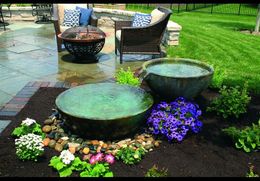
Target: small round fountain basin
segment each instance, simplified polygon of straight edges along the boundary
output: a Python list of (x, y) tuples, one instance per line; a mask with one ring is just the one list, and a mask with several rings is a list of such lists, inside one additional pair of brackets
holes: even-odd
[(126, 136), (131, 133), (138, 131), (145, 122), (145, 117), (146, 113), (153, 104), (153, 97), (140, 88), (127, 85), (122, 85), (114, 83), (98, 83), (96, 84), (88, 84), (72, 88), (60, 94), (56, 99), (56, 106), (66, 120), (65, 123), (68, 128), (74, 133), (83, 137), (99, 139), (113, 139)]
[(161, 58), (159, 59), (155, 59), (145, 62), (142, 67), (142, 74), (143, 78), (147, 83), (151, 90), (157, 94), (161, 97), (171, 99), (182, 96), (189, 99), (194, 97), (200, 94), (203, 90), (207, 88), (212, 78), (214, 71), (212, 67), (202, 62), (196, 60), (180, 58)]

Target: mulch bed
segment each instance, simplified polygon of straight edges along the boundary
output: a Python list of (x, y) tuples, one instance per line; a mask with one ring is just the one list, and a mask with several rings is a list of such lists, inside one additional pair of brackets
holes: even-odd
[[(171, 144), (164, 140), (160, 146), (153, 151), (146, 154), (143, 160), (138, 164), (131, 166), (125, 165), (122, 161), (117, 161), (110, 167), (116, 177), (143, 177), (149, 168), (155, 164), (160, 168), (167, 168), (169, 176), (177, 177), (182, 176), (205, 177), (203, 176), (216, 177), (223, 176), (240, 177), (244, 177), (248, 171), (248, 162), (255, 166), (255, 172), (260, 174), (260, 156), (259, 152), (246, 153), (241, 150), (236, 149), (230, 139), (221, 133), (220, 129), (233, 125), (239, 127), (245, 126), (258, 121), (259, 117), (260, 104), (259, 97), (253, 97), (247, 113), (242, 115), (240, 119), (235, 121), (231, 119), (226, 121), (212, 115), (203, 112), (202, 116), (202, 120), (204, 124), (201, 132), (195, 135), (190, 135), (181, 143), (173, 143)], [(48, 166), (51, 157), (60, 154), (56, 151), (46, 147), (44, 155), (38, 162), (29, 161), (25, 162), (18, 160), (15, 151), (14, 139), (10, 135), (14, 128), (20, 125), (21, 121), (28, 117), (34, 119), (42, 125), (44, 120), (51, 115), (54, 106), (55, 98), (62, 92), (66, 90), (65, 88), (40, 88), (31, 98), (27, 104), (16, 117), (0, 117), (0, 119), (8, 119), (12, 121), (4, 131), (0, 134), (0, 176), (29, 177), (58, 177), (58, 173)], [(203, 95), (208, 97), (216, 93), (211, 90), (207, 90)], [(204, 106), (200, 103), (204, 102), (200, 96), (197, 101), (203, 109)]]

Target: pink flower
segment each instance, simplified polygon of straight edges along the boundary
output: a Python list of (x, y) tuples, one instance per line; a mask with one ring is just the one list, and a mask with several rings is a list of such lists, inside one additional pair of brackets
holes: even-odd
[(89, 161), (90, 164), (95, 164), (97, 161), (95, 156), (92, 156)]
[(96, 159), (96, 161), (102, 161), (104, 156), (103, 153), (99, 153), (95, 155)]
[(112, 164), (113, 164), (115, 160), (113, 155), (109, 154), (104, 157), (106, 158), (104, 158), (107, 163)]

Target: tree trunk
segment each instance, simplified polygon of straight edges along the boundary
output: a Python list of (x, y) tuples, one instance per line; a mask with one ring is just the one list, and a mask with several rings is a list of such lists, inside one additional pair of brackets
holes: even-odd
[(256, 20), (255, 32), (259, 32), (260, 22), (260, 4), (258, 4), (258, 12)]

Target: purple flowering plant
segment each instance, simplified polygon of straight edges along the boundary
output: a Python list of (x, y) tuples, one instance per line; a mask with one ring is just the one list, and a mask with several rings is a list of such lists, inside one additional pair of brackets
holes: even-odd
[(183, 140), (189, 130), (197, 134), (201, 130), (202, 122), (198, 119), (201, 114), (201, 110), (200, 110), (198, 105), (194, 103), (187, 101), (184, 97), (179, 97), (174, 101), (169, 103), (161, 102), (152, 109), (151, 114), (147, 121), (149, 128), (153, 134), (158, 135), (163, 135), (167, 137), (168, 141), (177, 140), (179, 143)]

